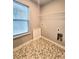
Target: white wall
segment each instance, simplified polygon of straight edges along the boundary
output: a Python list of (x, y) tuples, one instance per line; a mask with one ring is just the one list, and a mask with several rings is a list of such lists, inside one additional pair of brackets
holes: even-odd
[[(24, 37), (17, 38), (13, 40), (13, 44), (14, 48), (24, 43), (25, 42), (26, 42), (33, 38), (33, 29), (41, 27), (40, 26), (41, 24), (42, 31), (42, 35), (47, 37), (51, 39), (52, 40), (62, 44), (65, 42), (63, 41), (62, 43), (57, 41), (56, 41), (57, 29), (59, 28), (62, 33), (64, 34), (64, 14), (63, 16), (64, 8), (64, 0), (55, 0), (55, 1), (50, 3), (46, 5), (41, 7), (41, 10), (39, 8), (40, 7), (32, 2), (29, 1), (31, 0), (17, 0), (20, 2), (24, 4), (29, 6), (30, 10), (30, 17), (29, 21), (30, 19), (30, 24), (31, 34), (23, 36)], [(40, 17), (38, 16), (41, 15)], [(41, 11), (41, 13), (39, 12)]]
[(42, 31), (42, 35), (47, 37), (54, 41), (55, 41), (63, 45), (64, 45), (64, 42), (65, 40), (63, 36), (63, 42), (57, 41), (57, 35), (58, 31), (56, 30), (60, 29), (60, 31), (64, 36), (65, 34), (64, 35), (65, 27), (65, 22), (64, 24), (65, 20), (65, 19), (64, 15), (65, 17), (64, 12), (64, 6), (65, 8), (64, 4), (65, 6), (64, 0), (57, 0), (53, 1), (49, 2), (51, 3), (45, 4), (45, 5), (41, 7), (41, 25)]

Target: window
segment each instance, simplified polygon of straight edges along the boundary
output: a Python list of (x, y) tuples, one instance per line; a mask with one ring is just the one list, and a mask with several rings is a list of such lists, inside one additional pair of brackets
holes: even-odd
[(20, 35), (28, 32), (29, 30), (29, 7), (22, 4), (18, 2), (15, 2), (14, 0), (13, 5), (13, 36)]

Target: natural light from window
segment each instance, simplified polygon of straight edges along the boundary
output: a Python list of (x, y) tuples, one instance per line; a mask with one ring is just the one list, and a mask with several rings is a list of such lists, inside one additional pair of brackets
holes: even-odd
[(21, 34), (26, 33), (29, 31), (29, 7), (22, 4), (14, 1), (13, 4), (13, 34), (14, 36), (17, 35)]

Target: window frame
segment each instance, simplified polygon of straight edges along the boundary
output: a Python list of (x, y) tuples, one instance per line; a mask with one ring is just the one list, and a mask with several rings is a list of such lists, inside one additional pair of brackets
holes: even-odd
[[(28, 32), (21, 33), (19, 34), (13, 35), (13, 39), (18, 38), (23, 36), (31, 34), (30, 33), (30, 21), (29, 23), (30, 17), (28, 19)], [(30, 7), (20, 2), (13, 0), (13, 2), (15, 2), (28, 8)], [(30, 9), (29, 11), (29, 16), (30, 16)]]

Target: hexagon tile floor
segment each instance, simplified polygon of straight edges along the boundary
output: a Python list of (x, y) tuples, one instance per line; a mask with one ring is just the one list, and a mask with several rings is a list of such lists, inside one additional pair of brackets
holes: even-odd
[(27, 44), (27, 41), (26, 44), (24, 44), (18, 48), (16, 50), (15, 48), (13, 52), (13, 56), (14, 58), (12, 59), (65, 59), (65, 50), (62, 48), (61, 48), (53, 43), (49, 41), (42, 38), (36, 40), (32, 40), (31, 42)]

